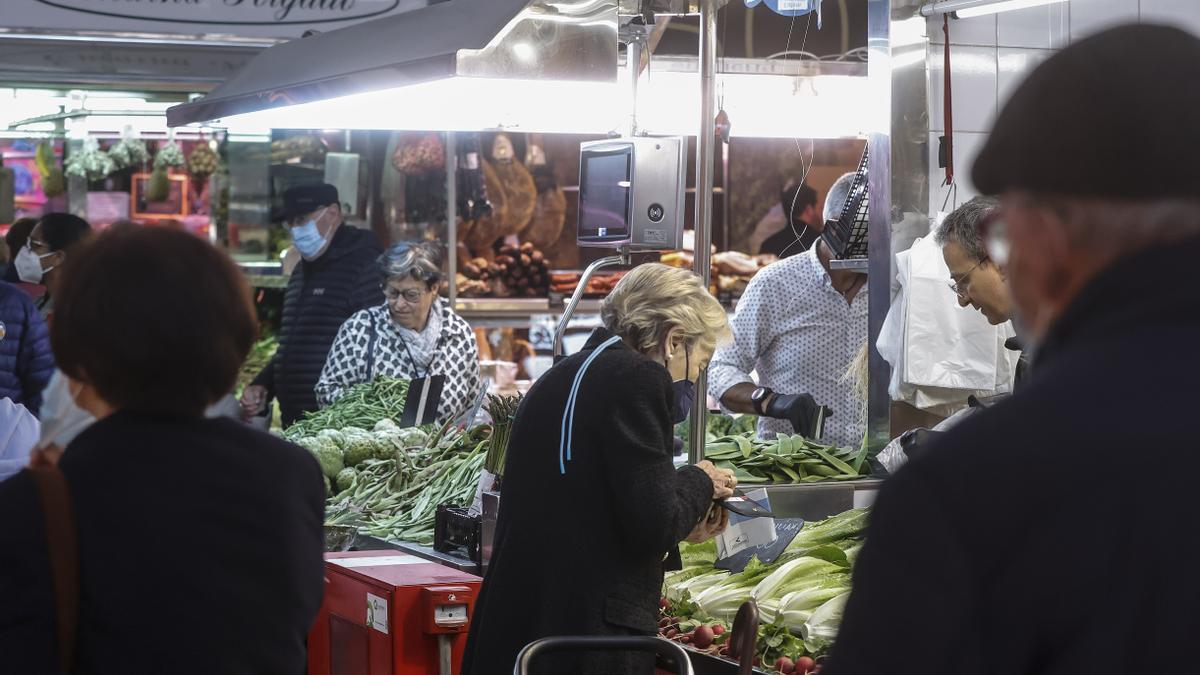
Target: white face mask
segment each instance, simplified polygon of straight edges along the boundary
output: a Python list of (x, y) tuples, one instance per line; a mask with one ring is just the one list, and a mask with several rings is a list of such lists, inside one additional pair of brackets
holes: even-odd
[(39, 256), (27, 246), (21, 249), (14, 260), (14, 264), (20, 280), (32, 284), (40, 284), (45, 273), (52, 270), (54, 266), (46, 269), (42, 269), (41, 260), (55, 254), (52, 252)]

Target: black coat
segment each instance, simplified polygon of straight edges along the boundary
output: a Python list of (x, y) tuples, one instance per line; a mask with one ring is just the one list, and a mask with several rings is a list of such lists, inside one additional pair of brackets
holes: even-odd
[[(80, 553), (81, 599), (74, 673), (81, 675), (303, 675), (306, 662), (306, 638), (320, 604), (323, 590), (323, 482), (317, 462), (303, 449), (225, 418), (212, 420), (117, 413), (90, 426), (69, 445), (60, 462), (73, 502)], [(55, 616), (43, 516), (38, 492), (30, 473), (24, 470), (0, 484), (0, 615), (0, 672), (24, 675), (58, 674)]]
[[(511, 673), (517, 653), (527, 643), (545, 636), (651, 634), (655, 631), (665, 558), (707, 512), (712, 500), (712, 481), (694, 466), (675, 470), (672, 459), (672, 383), (665, 367), (619, 343), (606, 349), (589, 367), (578, 393), (571, 460), (560, 474), (559, 443), (565, 403), (574, 378), (587, 355), (611, 334), (600, 328), (581, 352), (558, 364), (540, 378), (524, 400), (514, 423), (506, 461), (493, 557), (474, 612), (463, 671), (464, 675)], [(571, 657), (541, 660), (541, 673), (651, 673), (653, 662), (627, 654), (609, 654), (581, 661)]]
[(376, 260), (382, 252), (373, 233), (344, 224), (338, 228), (326, 252), (314, 261), (302, 261), (294, 270), (286, 288), (277, 354), (252, 384), (266, 386), (270, 397), (278, 398), (284, 427), (302, 417), (303, 413), (319, 409), (314, 390), (334, 339), (342, 324), (359, 310), (383, 303), (383, 295)]
[(1200, 257), (1200, 238), (1182, 244), (1131, 255), (1095, 277), (1059, 319), (1037, 354), (1031, 378), (1011, 398), (966, 420), (883, 485), (854, 577), (854, 589), (825, 675), (1034, 675), (1195, 674), (1194, 640), (1200, 629), (1200, 548), (1194, 527), (1200, 516), (1195, 477), (1200, 476), (1200, 442), (1194, 417), (1200, 404), (1200, 294), (1193, 270)]

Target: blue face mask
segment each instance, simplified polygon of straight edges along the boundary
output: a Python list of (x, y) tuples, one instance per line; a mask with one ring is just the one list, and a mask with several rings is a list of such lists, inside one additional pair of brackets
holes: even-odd
[(673, 413), (673, 422), (678, 425), (687, 418), (693, 407), (696, 394), (695, 383), (688, 380), (686, 376), (690, 371), (690, 353), (685, 350), (685, 378), (672, 383), (675, 402)]
[(292, 228), (291, 235), (294, 244), (303, 258), (307, 260), (313, 259), (320, 253), (327, 243), (326, 237), (321, 234), (316, 222), (324, 215), (325, 209), (322, 209), (319, 213), (303, 224)]

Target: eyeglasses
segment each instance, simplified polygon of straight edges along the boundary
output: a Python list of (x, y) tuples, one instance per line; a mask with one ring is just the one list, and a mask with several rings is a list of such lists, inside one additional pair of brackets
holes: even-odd
[(952, 276), (953, 281), (948, 284), (952, 291), (954, 291), (959, 298), (966, 298), (969, 291), (970, 283), (970, 277), (974, 271), (980, 267), (987, 259), (979, 260), (979, 262), (964, 274), (956, 278)]
[(402, 297), (408, 304), (415, 304), (420, 301), (424, 294), (420, 289), (406, 289), (402, 291), (389, 287), (383, 289), (386, 300), (394, 301)]

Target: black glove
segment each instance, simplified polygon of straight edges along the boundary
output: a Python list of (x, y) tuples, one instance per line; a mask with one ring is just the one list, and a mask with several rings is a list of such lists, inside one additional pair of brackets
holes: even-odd
[(908, 431), (901, 435), (899, 439), (900, 445), (905, 454), (910, 460), (914, 459), (925, 452), (928, 448), (931, 442), (944, 434), (940, 432), (924, 428), (916, 428)]
[[(815, 432), (818, 413), (821, 408), (809, 394), (800, 394), (796, 395), (775, 395), (766, 407), (766, 415), (773, 418), (788, 420), (792, 425), (794, 432), (806, 438), (812, 438)], [(825, 407), (825, 417), (830, 417), (834, 412), (830, 409)]]

